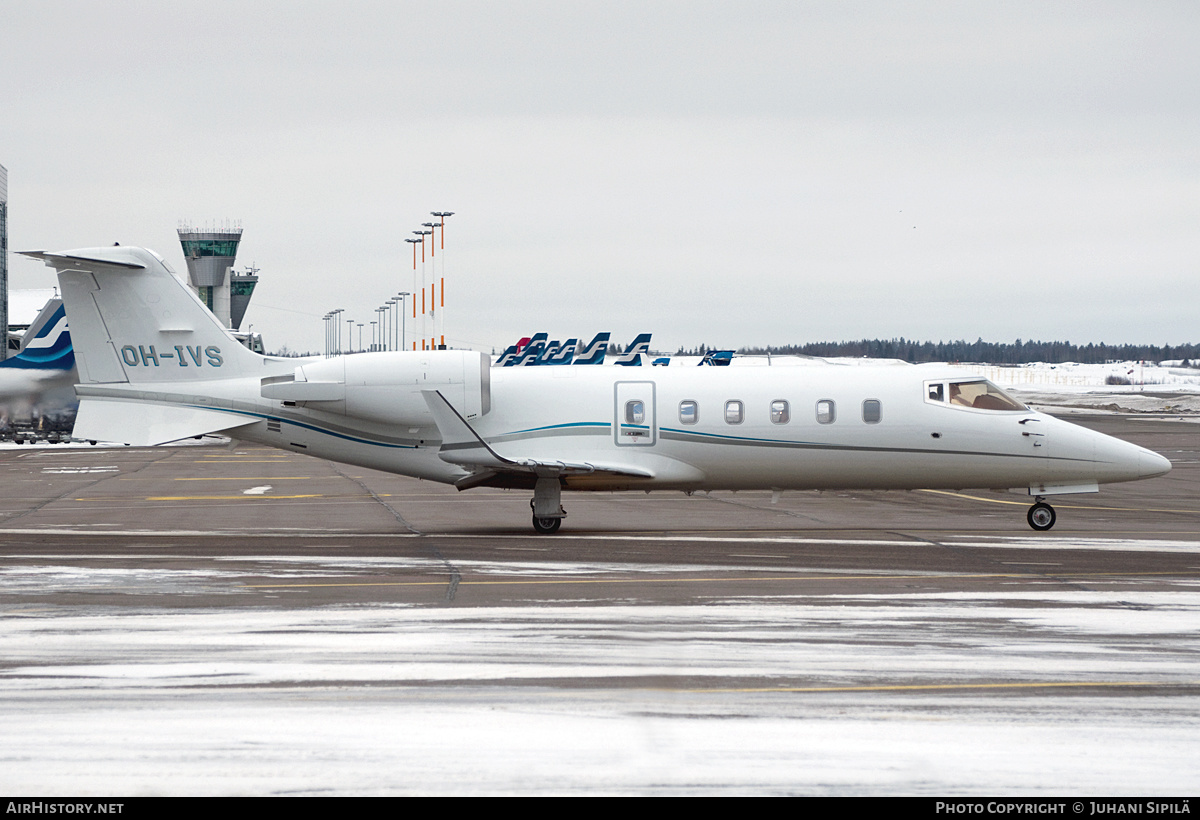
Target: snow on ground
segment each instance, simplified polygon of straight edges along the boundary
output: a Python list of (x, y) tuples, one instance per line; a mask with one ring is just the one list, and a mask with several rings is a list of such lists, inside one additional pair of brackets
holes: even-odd
[[(1019, 399), (1038, 408), (1062, 408), (1128, 412), (1179, 414), (1183, 415), (1200, 413), (1200, 370), (1134, 362), (1121, 362), (1100, 365), (1068, 363), (1054, 365), (1039, 363), (1010, 367), (970, 364), (963, 367), (1009, 390)], [(1131, 384), (1105, 384), (1110, 378), (1127, 380)]]
[[(1015, 366), (963, 363), (955, 365), (970, 373), (984, 377), (1012, 392), (1017, 398), (1037, 408), (1180, 414), (1200, 414), (1200, 369), (1182, 367), (1178, 361), (1158, 364), (1126, 361), (1102, 364), (1063, 363), (1059, 364), (1033, 363)], [(799, 367), (829, 364), (841, 366), (904, 365), (902, 361), (859, 358), (826, 358), (787, 356), (740, 356), (734, 358), (732, 366), (755, 367)], [(674, 357), (671, 363), (685, 365), (699, 362), (696, 358)], [(1127, 381), (1129, 384), (1106, 384), (1110, 378)]]
[[(670, 606), (563, 601), (551, 606), (434, 608), (374, 604), (317, 608), (127, 609), (88, 607), (10, 609), (0, 623), (0, 699), (5, 741), (0, 747), (0, 791), (45, 795), (246, 794), (813, 794), (1020, 795), (1193, 793), (1200, 785), (1200, 701), (1191, 694), (1198, 681), (1200, 590), (1122, 590), (725, 598), (706, 605)], [(3, 588), (14, 600), (29, 590), (18, 577)]]

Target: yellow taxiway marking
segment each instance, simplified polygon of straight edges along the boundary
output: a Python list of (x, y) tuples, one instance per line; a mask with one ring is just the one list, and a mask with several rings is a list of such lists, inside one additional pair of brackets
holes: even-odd
[(236, 459), (261, 458), (284, 459), (294, 457), (289, 453), (265, 453), (259, 452), (257, 453), (238, 453), (202, 454), (201, 458), (216, 459)]
[[(1196, 513), (1200, 510), (1156, 508), (1141, 507), (1129, 508), (1082, 504), (1060, 504), (1055, 502), (1053, 506), (1064, 509), (1081, 509), (1105, 511), (1158, 512), (1181, 513)], [(1031, 505), (1029, 500), (1016, 501), (975, 496), (953, 491), (924, 489), (917, 492), (938, 494), (990, 503), (1023, 506)]]
[[(710, 583), (822, 581), (918, 580), (1019, 579), (1044, 579), (1048, 577), (1092, 578), (1113, 577), (1124, 578), (1170, 576), (1181, 576), (1182, 572), (1100, 573), (1081, 573), (1069, 572), (960, 574), (948, 573), (935, 573), (919, 575), (855, 575), (845, 576), (823, 575), (779, 576), (672, 578), (636, 578), (630, 579), (608, 578), (576, 579), (460, 580), (457, 586), (498, 586), (531, 585), (646, 584)], [(243, 588), (260, 589), (347, 587), (404, 587), (443, 586), (448, 582), (444, 579), (425, 581), (318, 582), (296, 583), (248, 584)]]
[(232, 481), (269, 481), (292, 480), (308, 480), (314, 477), (309, 476), (297, 477), (273, 477), (189, 477), (177, 478), (171, 479), (177, 481), (219, 481), (223, 480)]
[[(329, 494), (314, 493), (310, 494), (284, 495), (247, 495), (243, 494), (235, 495), (208, 495), (143, 497), (143, 501), (168, 501), (250, 499), (285, 499), (308, 498), (337, 499), (363, 499), (386, 498), (391, 496), (387, 494), (378, 494), (372, 495), (367, 493), (349, 494)], [(77, 497), (72, 500), (79, 502), (110, 502), (115, 501), (128, 502), (128, 499), (109, 496), (91, 496), (89, 497)]]
[[(320, 498), (325, 496), (317, 494), (293, 495), (263, 495), (214, 495), (146, 497), (146, 501), (176, 501), (199, 500), (260, 500), (264, 499), (271, 500), (287, 499)], [(76, 499), (80, 500), (97, 500), (95, 499)]]

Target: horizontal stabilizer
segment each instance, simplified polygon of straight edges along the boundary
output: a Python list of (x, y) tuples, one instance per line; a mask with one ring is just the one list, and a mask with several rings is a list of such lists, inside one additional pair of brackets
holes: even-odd
[(76, 264), (83, 266), (90, 270), (98, 266), (129, 270), (138, 270), (145, 269), (145, 265), (130, 259), (116, 259), (106, 253), (83, 254), (76, 252), (21, 251), (21, 255), (45, 261), (50, 266), (60, 269), (69, 269)]
[[(155, 445), (232, 429), (253, 423), (258, 419), (236, 413), (192, 407), (127, 401), (84, 399), (80, 403), (73, 434), (74, 438), (93, 441), (109, 441), (141, 446)], [(137, 418), (137, 424), (130, 424), (130, 418)]]

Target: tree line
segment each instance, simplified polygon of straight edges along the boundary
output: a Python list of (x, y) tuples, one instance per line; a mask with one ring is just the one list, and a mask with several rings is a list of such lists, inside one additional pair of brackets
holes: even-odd
[[(1012, 343), (958, 340), (947, 342), (915, 341), (901, 337), (889, 339), (866, 339), (854, 341), (818, 342), (795, 345), (738, 348), (737, 353), (748, 355), (799, 355), (825, 357), (890, 358), (914, 363), (931, 362), (977, 362), (995, 364), (1020, 364), (1034, 362), (1100, 364), (1111, 361), (1143, 361), (1186, 360), (1193, 362), (1200, 358), (1200, 344), (1149, 345), (1090, 343), (1080, 346), (1067, 341), (1037, 341), (1017, 339)], [(692, 350), (680, 349), (676, 355), (702, 355), (712, 348), (702, 345)]]

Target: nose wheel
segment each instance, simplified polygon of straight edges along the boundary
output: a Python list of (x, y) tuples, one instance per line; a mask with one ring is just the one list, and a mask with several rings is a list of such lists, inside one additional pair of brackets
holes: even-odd
[(1053, 508), (1044, 502), (1039, 501), (1029, 508), (1027, 515), (1027, 520), (1031, 528), (1037, 531), (1048, 531), (1053, 527), (1056, 521), (1056, 514)]

